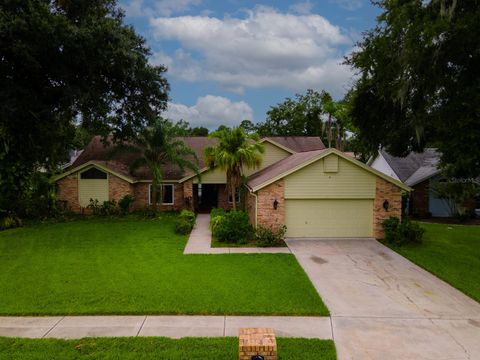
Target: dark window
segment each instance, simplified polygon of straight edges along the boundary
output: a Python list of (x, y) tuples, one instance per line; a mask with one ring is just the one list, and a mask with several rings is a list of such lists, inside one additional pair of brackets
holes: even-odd
[(104, 172), (96, 168), (93, 167), (85, 171), (80, 174), (81, 179), (107, 179), (107, 173)]
[(162, 203), (165, 204), (173, 204), (174, 200), (173, 199), (173, 190), (174, 186), (170, 184), (166, 185), (163, 185), (162, 188)]
[[(173, 204), (174, 202), (174, 185), (172, 184), (166, 184), (159, 186), (156, 195), (156, 203), (158, 204), (160, 203), (160, 199), (162, 199), (161, 203), (164, 204)], [(153, 198), (152, 185), (150, 185), (149, 188), (149, 203), (152, 204), (153, 202)]]

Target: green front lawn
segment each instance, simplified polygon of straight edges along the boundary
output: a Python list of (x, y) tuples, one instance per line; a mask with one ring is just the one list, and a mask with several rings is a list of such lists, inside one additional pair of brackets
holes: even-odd
[(159, 220), (140, 220), (134, 217), (96, 219), (54, 224), (42, 224), (0, 232), (0, 315), (113, 314), (209, 314), (328, 315), (328, 311), (306, 275), (293, 256), (289, 254), (236, 254), (214, 255), (183, 255), (183, 250), (188, 237), (174, 234), (174, 215), (166, 214)]
[[(162, 338), (146, 337), (148, 338), (88, 338), (77, 340), (0, 338), (0, 358), (12, 360), (19, 359), (25, 360), (76, 359), (112, 359), (119, 360), (130, 359), (134, 360), (149, 359), (167, 359), (171, 360), (180, 359), (214, 359), (231, 360), (238, 359), (238, 339), (233, 337), (221, 338), (184, 338), (177, 340)], [(278, 353), (279, 359), (300, 360), (336, 360), (336, 354), (333, 341), (329, 340), (285, 338), (277, 338)]]
[(409, 245), (392, 248), (397, 252), (449, 283), (474, 299), (480, 302), (480, 226), (470, 226), (424, 223), (419, 224), (425, 229), (424, 242), (420, 245)]

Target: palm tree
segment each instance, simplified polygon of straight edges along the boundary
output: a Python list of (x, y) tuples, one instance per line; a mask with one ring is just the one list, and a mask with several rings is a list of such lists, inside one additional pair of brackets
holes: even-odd
[(141, 167), (146, 167), (151, 171), (152, 177), (152, 200), (153, 209), (157, 211), (157, 191), (163, 180), (162, 165), (169, 164), (178, 166), (182, 170), (189, 169), (198, 174), (198, 160), (194, 151), (188, 147), (185, 143), (175, 136), (174, 128), (170, 122), (159, 117), (152, 125), (140, 132), (138, 138), (131, 144), (122, 143), (116, 146), (112, 152), (111, 156), (116, 153), (121, 152), (129, 152), (138, 153), (139, 157), (134, 160), (130, 166), (130, 172), (133, 173)]
[[(323, 91), (321, 95), (323, 112), (327, 117), (325, 122), (322, 121), (322, 133), (327, 133), (327, 138), (328, 148), (330, 148), (335, 139), (335, 145), (338, 150), (343, 151), (346, 132), (346, 123), (348, 119), (347, 107), (344, 101), (334, 101), (328, 92)], [(335, 134), (336, 132), (336, 141), (335, 138)]]
[(224, 128), (209, 135), (210, 137), (217, 138), (218, 142), (217, 146), (205, 148), (206, 165), (212, 168), (217, 166), (224, 171), (226, 171), (227, 179), (227, 187), (231, 193), (232, 199), (233, 210), (236, 210), (236, 190), (240, 187), (244, 168), (256, 168), (260, 166), (262, 161), (262, 155), (264, 152), (264, 146), (259, 142), (260, 138), (257, 134), (253, 134), (247, 135), (243, 129), (235, 126), (234, 129)]
[(333, 119), (335, 111), (335, 103), (329, 93), (324, 90), (321, 95), (322, 105), (323, 109), (323, 113), (327, 115), (327, 120), (324, 122), (322, 122), (322, 133), (327, 133), (327, 143), (329, 149), (332, 145), (333, 139), (333, 131), (334, 123)]

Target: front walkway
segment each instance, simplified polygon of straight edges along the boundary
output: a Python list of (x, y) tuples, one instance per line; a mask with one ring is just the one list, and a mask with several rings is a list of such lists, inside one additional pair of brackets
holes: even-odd
[(195, 226), (191, 233), (188, 241), (184, 250), (184, 254), (211, 254), (256, 253), (290, 253), (289, 247), (242, 247), (244, 248), (236, 247), (232, 247), (212, 248), (211, 245), (212, 235), (209, 227), (210, 219), (210, 214), (198, 214), (197, 217)]
[(38, 317), (0, 317), (0, 336), (11, 337), (77, 339), (87, 337), (160, 336), (173, 338), (190, 337), (210, 337), (237, 336), (241, 327), (273, 327), (277, 336), (284, 337), (297, 337), (327, 339), (332, 339), (331, 322), (329, 317), (256, 316), (180, 316), (92, 316)]
[(449, 285), (373, 239), (342, 239), (328, 240), (324, 239), (308, 240), (290, 239), (286, 242), (318, 291), (331, 313), (334, 338), (339, 360), (405, 360), (409, 359), (426, 360), (480, 359), (480, 304)]

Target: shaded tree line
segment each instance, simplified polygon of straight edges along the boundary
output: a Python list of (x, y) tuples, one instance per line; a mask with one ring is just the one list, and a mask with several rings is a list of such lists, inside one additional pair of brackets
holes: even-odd
[(0, 3), (0, 115), (0, 209), (21, 211), (15, 206), (31, 192), (34, 180), (33, 175), (36, 170), (53, 171), (59, 164), (68, 160), (69, 150), (81, 145), (85, 140), (77, 131), (79, 124), (90, 134), (113, 135), (114, 139), (134, 138), (139, 131), (153, 122), (167, 105), (169, 85), (164, 77), (165, 67), (151, 65), (148, 60), (150, 51), (142, 37), (135, 33), (132, 27), (124, 24), (124, 14), (114, 0), (78, 1), (48, 0), (7, 0)]

